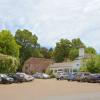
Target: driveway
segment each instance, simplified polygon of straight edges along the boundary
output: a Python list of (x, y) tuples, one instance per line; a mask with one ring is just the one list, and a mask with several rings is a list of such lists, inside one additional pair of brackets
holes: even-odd
[(100, 84), (96, 83), (97, 84), (87, 83), (70, 82), (69, 82), (65, 80), (63, 81), (58, 81), (55, 79), (41, 80), (43, 79), (36, 79), (32, 82), (21, 83), (17, 84), (3, 85), (0, 84), (0, 100), (100, 100)]

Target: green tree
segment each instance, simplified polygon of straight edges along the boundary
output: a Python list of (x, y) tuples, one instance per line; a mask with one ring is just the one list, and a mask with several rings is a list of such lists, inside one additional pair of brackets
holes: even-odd
[(93, 57), (89, 59), (84, 63), (86, 63), (85, 66), (81, 67), (80, 70), (87, 71), (93, 73), (100, 73), (100, 55), (95, 56), (97, 57)]
[(72, 39), (72, 48), (76, 48), (85, 47), (84, 43), (79, 39), (81, 38), (75, 38), (77, 39)]
[(15, 57), (19, 57), (19, 52), (20, 46), (16, 43), (15, 39), (9, 30), (2, 30), (0, 33), (0, 53), (7, 54), (5, 55), (10, 55)]
[(85, 47), (84, 43), (79, 39), (81, 38), (75, 38), (77, 39), (72, 39), (71, 46), (72, 46), (70, 50), (69, 55), (70, 60), (73, 60), (79, 56), (79, 48), (84, 47), (85, 49)]
[(95, 55), (96, 54), (96, 50), (92, 47), (87, 47), (85, 50), (86, 53), (90, 54), (94, 54)]
[(48, 58), (53, 58), (54, 57), (53, 53), (54, 54), (53, 48), (50, 48), (48, 51)]
[(54, 58), (56, 62), (60, 62), (64, 61), (65, 58), (68, 58), (71, 47), (71, 42), (67, 39), (61, 39), (60, 42), (57, 42), (56, 45), (54, 53)]
[(73, 60), (79, 56), (79, 50), (75, 48), (72, 48), (69, 53), (69, 56), (70, 60)]
[(15, 73), (17, 69), (19, 64), (19, 60), (14, 57), (6, 55), (0, 54), (0, 73)]
[(48, 49), (45, 47), (41, 47), (40, 51), (41, 49), (41, 54), (42, 54), (44, 58), (48, 58)]
[(39, 44), (37, 42), (38, 39), (37, 36), (32, 34), (33, 33), (29, 31), (24, 29), (25, 30), (17, 30), (15, 36), (15, 38), (18, 44), (21, 45), (20, 54), (20, 59), (21, 67), (24, 63), (26, 59), (27, 60), (29, 57), (36, 56), (36, 53), (34, 56), (34, 51), (36, 51), (36, 48), (39, 48)]
[(40, 50), (42, 55), (44, 56), (42, 57), (49, 59), (49, 58), (53, 58), (53, 49), (52, 48), (48, 49), (46, 47), (42, 47)]

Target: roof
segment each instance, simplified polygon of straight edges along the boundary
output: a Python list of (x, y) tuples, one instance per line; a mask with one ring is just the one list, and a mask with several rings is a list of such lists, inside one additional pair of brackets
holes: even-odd
[[(24, 71), (27, 71), (29, 69), (31, 71), (35, 70), (35, 71), (41, 72), (41, 71), (46, 70), (48, 68), (48, 66), (53, 63), (53, 60), (52, 59), (45, 59), (45, 58), (34, 58), (34, 57), (29, 58), (24, 64), (23, 69)], [(26, 67), (27, 67), (27, 68)], [(26, 69), (25, 69), (26, 68)]]

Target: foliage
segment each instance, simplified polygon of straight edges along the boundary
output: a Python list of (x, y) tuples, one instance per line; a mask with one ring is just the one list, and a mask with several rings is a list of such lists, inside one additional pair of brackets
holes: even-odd
[(48, 68), (49, 69), (46, 69), (45, 73), (49, 75), (50, 75), (54, 72)]
[(75, 48), (72, 48), (69, 53), (69, 57), (72, 61), (73, 60), (79, 56), (79, 50)]
[(34, 70), (32, 70), (31, 74), (36, 74), (36, 71)]
[(43, 56), (43, 57), (48, 59), (49, 58), (53, 58), (53, 49), (52, 48), (48, 49), (46, 47), (42, 47), (40, 50), (40, 51)]
[(26, 60), (30, 57), (34, 56), (34, 52), (35, 50), (34, 49), (40, 45), (37, 43), (37, 41), (38, 39), (36, 35), (32, 35), (32, 32), (29, 31), (24, 29), (25, 30), (17, 30), (15, 36), (15, 38), (18, 44), (21, 45), (20, 54), (20, 58), (21, 64), (22, 66), (25, 61)]
[(91, 54), (96, 54), (96, 50), (92, 47), (87, 47), (85, 50), (86, 53)]
[(53, 71), (48, 68), (45, 72), (46, 74), (50, 75), (50, 78), (55, 78), (55, 74), (54, 76)]
[(11, 56), (5, 55), (0, 54), (0, 73), (12, 73), (16, 72), (17, 69), (19, 64), (19, 61), (15, 58)]
[(84, 43), (79, 39), (81, 38), (75, 38), (77, 39), (72, 39), (72, 48), (78, 48), (85, 47)]
[(65, 58), (68, 58), (69, 53), (71, 46), (71, 42), (67, 39), (61, 39), (60, 42), (57, 42), (56, 45), (54, 53), (54, 57), (56, 62), (60, 62), (64, 61)]
[(79, 52), (79, 48), (82, 47), (84, 47), (85, 49), (85, 47), (84, 43), (79, 39), (81, 38), (75, 38), (77, 39), (72, 39), (72, 41), (71, 41), (67, 39), (61, 39), (60, 42), (57, 42), (56, 45), (54, 53), (54, 57), (56, 62), (60, 62), (64, 61), (65, 58), (72, 60), (73, 60), (77, 57), (78, 57)]
[(0, 33), (0, 53), (13, 56), (15, 57), (19, 57), (19, 51), (20, 47), (16, 42), (10, 31), (6, 30), (2, 30)]
[(87, 60), (86, 62), (86, 66), (80, 68), (81, 71), (87, 71), (93, 73), (100, 73), (100, 56), (98, 54), (97, 56)]
[(88, 72), (87, 67), (85, 66), (81, 66), (80, 68), (80, 72)]

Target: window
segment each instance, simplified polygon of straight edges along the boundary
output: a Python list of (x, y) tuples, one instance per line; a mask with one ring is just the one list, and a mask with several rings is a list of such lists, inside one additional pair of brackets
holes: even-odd
[(77, 66), (80, 66), (80, 64), (77, 64)]

